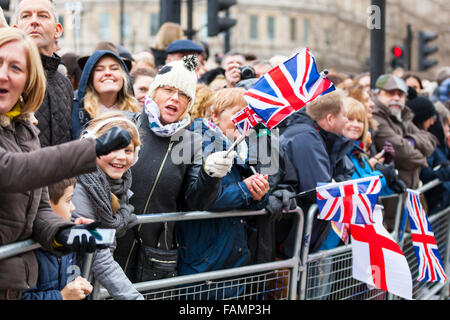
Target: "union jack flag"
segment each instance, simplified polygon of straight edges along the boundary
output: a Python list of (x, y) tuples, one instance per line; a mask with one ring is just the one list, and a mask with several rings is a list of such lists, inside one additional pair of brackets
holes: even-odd
[(252, 127), (254, 127), (260, 123), (263, 122), (261, 118), (248, 106), (247, 106), (241, 110), (234, 115), (231, 120), (234, 124), (239, 132), (243, 135)]
[(335, 90), (333, 83), (323, 74), (318, 73), (314, 58), (309, 49), (305, 48), (296, 55), (273, 69), (267, 73), (256, 82), (253, 87), (244, 94), (244, 97), (250, 106), (261, 118), (265, 122), (267, 127), (271, 129), (277, 125), (291, 114), (297, 111), (319, 96)]
[(423, 281), (434, 282), (438, 281), (444, 283), (447, 279), (438, 249), (437, 243), (435, 239), (434, 234), (426, 216), (426, 214), (420, 202), (420, 194), (412, 191), (408, 191), (407, 208), (409, 214), (409, 218), (411, 230), (411, 235), (419, 270), (418, 281)]
[(381, 187), (381, 183), (378, 176), (364, 178), (351, 180), (338, 183), (330, 183), (326, 184), (320, 183), (316, 186), (317, 203), (319, 211), (318, 215), (318, 219), (335, 221), (340, 223), (361, 224), (373, 224), (373, 211), (377, 202)]

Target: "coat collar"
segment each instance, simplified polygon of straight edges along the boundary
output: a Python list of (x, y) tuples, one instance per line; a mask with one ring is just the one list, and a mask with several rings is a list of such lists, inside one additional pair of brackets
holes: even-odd
[(54, 56), (49, 56), (41, 54), (41, 60), (44, 68), (46, 72), (50, 73), (54, 73), (57, 71), (58, 67), (61, 62), (61, 58), (58, 55), (54, 54), (52, 55)]
[[(0, 125), (1, 127), (5, 127), (9, 126), (12, 122), (10, 118), (3, 114), (0, 114)], [(27, 122), (31, 123), (32, 119), (31, 114), (29, 113), (24, 113), (17, 117), (15, 121), (22, 120), (23, 122)]]

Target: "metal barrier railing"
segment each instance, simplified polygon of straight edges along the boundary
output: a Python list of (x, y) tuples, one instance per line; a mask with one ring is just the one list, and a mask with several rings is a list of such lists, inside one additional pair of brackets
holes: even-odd
[[(349, 299), (356, 300), (381, 299), (386, 300), (399, 299), (396, 296), (375, 288), (369, 288), (366, 284), (352, 278), (352, 244), (340, 246), (336, 248), (309, 254), (309, 240), (311, 234), (313, 218), (317, 211), (317, 205), (312, 205), (307, 214), (301, 260), (305, 264), (302, 269), (299, 288), (301, 300), (326, 299)], [(396, 207), (394, 229), (391, 234), (403, 250), (411, 270), (413, 279), (413, 297), (417, 299), (432, 299), (436, 297), (436, 293), (441, 291), (441, 299), (448, 298), (449, 294), (449, 280), (445, 284), (439, 283), (425, 283), (416, 281), (417, 275), (417, 264), (415, 254), (410, 239), (411, 235), (406, 233), (399, 242), (400, 224), (403, 213), (405, 199), (404, 194), (389, 196), (398, 200)], [(436, 238), (445, 270), (448, 276), (450, 269), (450, 207), (428, 217)], [(422, 193), (432, 189), (441, 183), (437, 178), (416, 190)]]
[[(390, 299), (399, 299), (381, 290), (370, 288), (365, 284), (352, 278), (352, 261), (351, 244), (310, 254), (309, 249), (313, 217), (317, 210), (317, 205), (311, 205), (305, 217), (300, 207), (293, 211), (299, 218), (293, 257), (285, 260), (190, 275), (133, 284), (139, 292), (152, 292), (145, 297), (151, 299), (170, 299), (191, 298), (197, 294), (202, 297), (216, 289), (236, 285), (244, 289), (241, 295), (233, 298), (252, 299), (288, 299), (292, 300), (331, 299)], [(415, 255), (410, 241), (405, 241), (411, 236), (407, 231), (399, 242), (412, 271), (413, 281), (413, 298), (418, 299), (435, 299), (439, 292), (441, 300), (449, 297), (449, 282), (428, 284), (416, 281), (417, 275), (417, 266)], [(198, 211), (143, 215), (138, 216), (139, 223), (149, 223), (220, 218), (229, 217), (265, 215), (266, 211), (242, 211), (216, 212)], [(450, 275), (450, 206), (428, 217), (436, 238), (446, 273)], [(28, 240), (0, 246), (0, 260), (8, 258), (41, 247), (30, 238)], [(399, 201), (396, 208), (394, 228), (392, 235), (397, 241), (400, 234), (400, 223), (404, 205), (404, 197), (397, 195)], [(89, 278), (93, 255), (85, 255), (83, 260), (82, 277)], [(98, 284), (94, 284), (93, 299), (105, 299), (109, 297), (108, 292)], [(442, 182), (436, 179), (417, 189), (421, 193), (432, 189)]]
[[(224, 290), (224, 288), (241, 289), (239, 293), (231, 298), (236, 299), (296, 299), (297, 291), (297, 282), (300, 262), (299, 255), (302, 238), (304, 223), (303, 211), (299, 208), (289, 212), (297, 214), (299, 219), (295, 243), (294, 257), (284, 260), (215, 271), (137, 283), (133, 284), (138, 291), (142, 293), (146, 299), (207, 299), (217, 297), (217, 290)], [(143, 215), (138, 215), (138, 224), (162, 222), (207, 219), (228, 217), (264, 215), (268, 213), (264, 210), (259, 211), (245, 211), (211, 212), (198, 211)], [(106, 288), (100, 288), (99, 283), (95, 282), (92, 296), (93, 300), (110, 298)]]

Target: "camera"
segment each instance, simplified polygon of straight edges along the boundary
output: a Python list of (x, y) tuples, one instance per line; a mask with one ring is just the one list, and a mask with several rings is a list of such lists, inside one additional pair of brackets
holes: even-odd
[(247, 66), (240, 66), (239, 68), (241, 76), (241, 80), (245, 80), (253, 78), (256, 78), (256, 74), (254, 70), (251, 66), (245, 65)]

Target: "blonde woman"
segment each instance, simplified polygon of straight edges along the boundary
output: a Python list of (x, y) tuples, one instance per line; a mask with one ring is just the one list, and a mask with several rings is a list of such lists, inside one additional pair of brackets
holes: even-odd
[[(38, 109), (44, 98), (46, 86), (46, 80), (39, 53), (35, 43), (21, 30), (14, 28), (3, 28), (0, 33), (0, 173), (0, 246), (31, 238), (40, 244), (47, 250), (58, 255), (67, 254), (69, 250), (60, 236), (74, 224), (61, 218), (53, 213), (49, 203), (47, 189), (42, 186), (70, 176), (92, 171), (95, 166), (95, 140), (89, 139), (83, 142), (65, 144), (47, 148), (48, 152), (41, 152), (37, 129), (32, 123), (32, 113)], [(33, 252), (27, 252), (17, 256), (0, 260), (0, 299), (20, 299), (23, 290), (35, 286), (38, 274), (38, 266)], [(56, 240), (62, 245), (55, 250)]]
[(385, 196), (390, 195), (402, 188), (404, 186), (397, 186), (402, 183), (396, 178), (396, 174), (393, 166), (383, 164), (384, 160), (382, 152), (376, 155), (376, 156), (369, 159), (367, 152), (368, 122), (367, 110), (362, 103), (353, 98), (345, 97), (344, 101), (347, 111), (347, 115), (348, 121), (345, 126), (343, 131), (343, 135), (354, 142), (355, 146), (348, 154), (355, 168), (352, 178), (355, 179), (371, 176), (381, 175), (381, 179), (380, 179), (382, 186), (381, 195)]
[(138, 112), (139, 108), (139, 104), (134, 95), (131, 79), (124, 62), (118, 55), (111, 51), (104, 50), (100, 50), (94, 52), (88, 59), (83, 70), (72, 112), (72, 138), (77, 139), (86, 123), (105, 112), (117, 110), (121, 111)]

